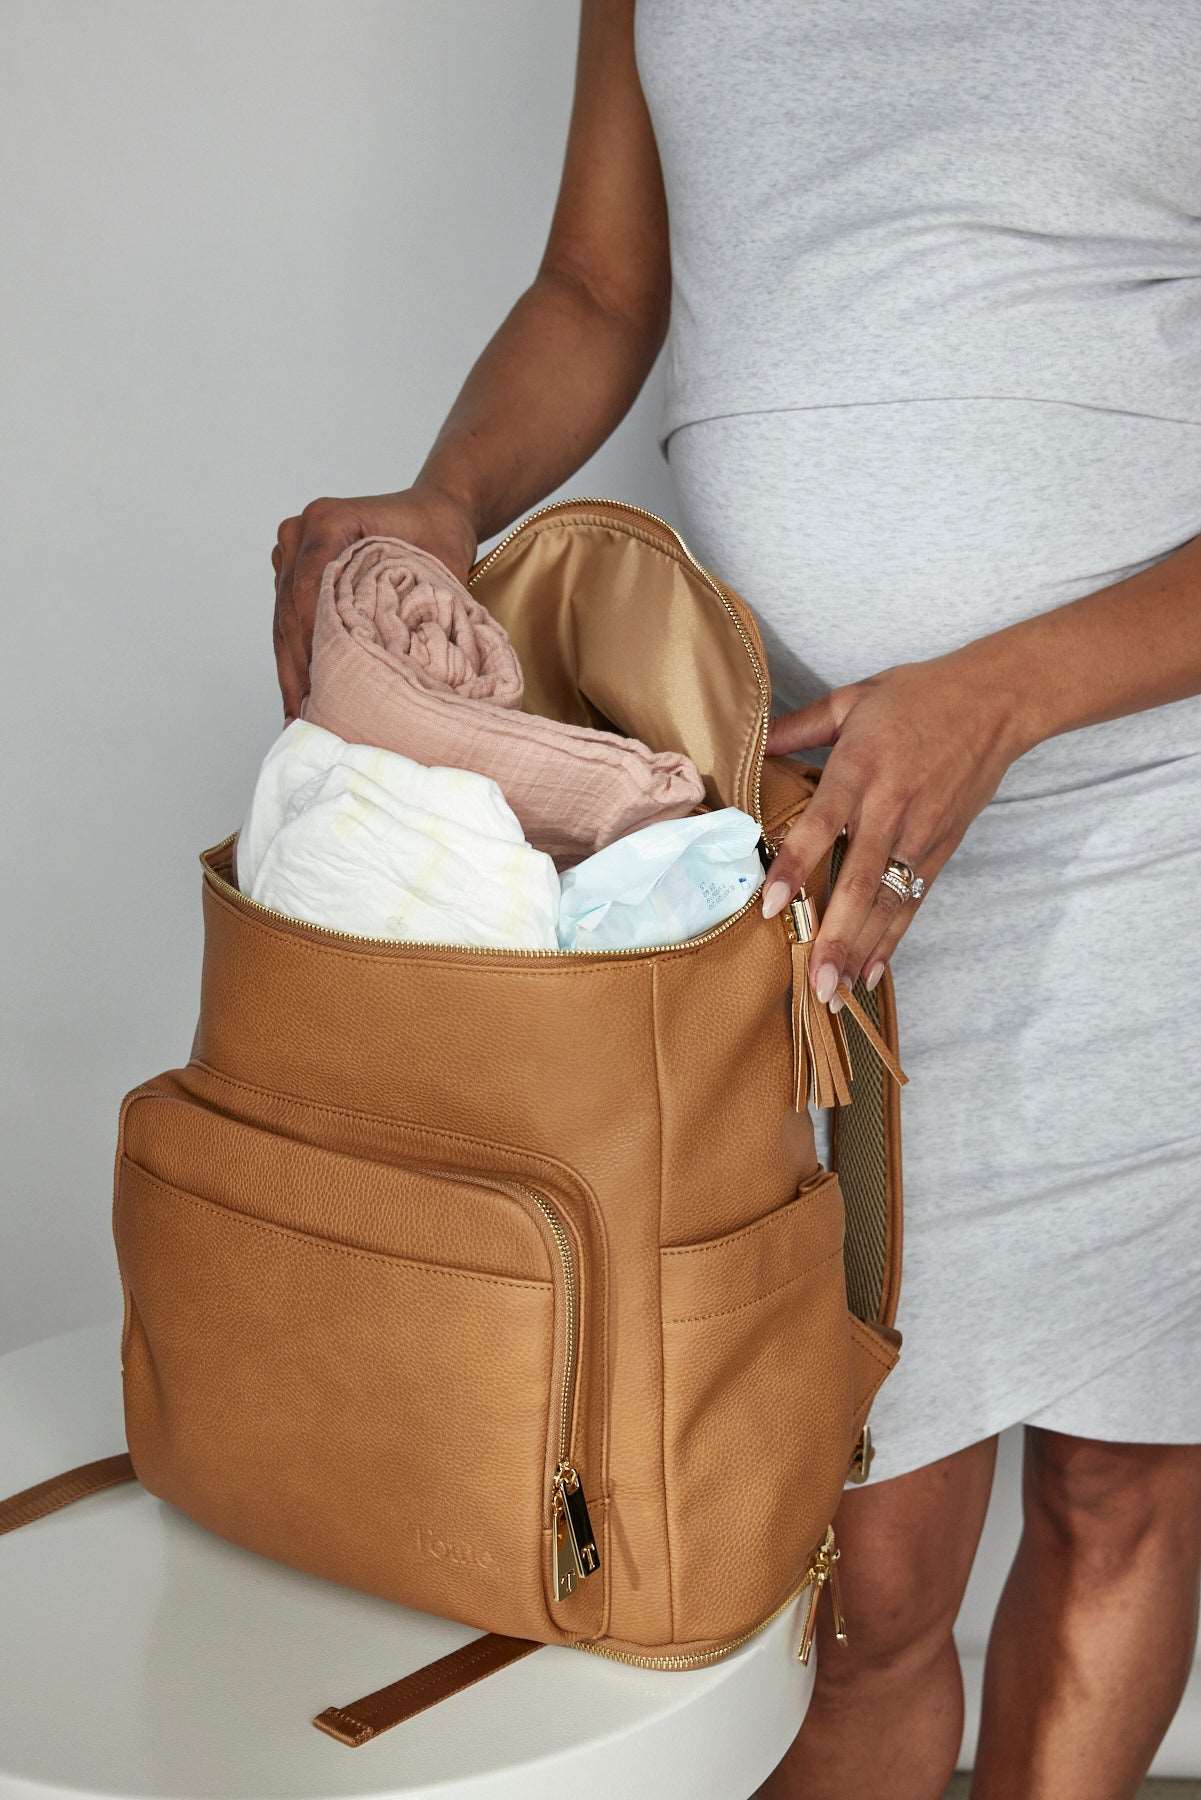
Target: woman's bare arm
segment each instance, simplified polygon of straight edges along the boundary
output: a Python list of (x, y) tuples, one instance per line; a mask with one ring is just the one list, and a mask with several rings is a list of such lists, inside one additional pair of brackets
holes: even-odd
[(358, 537), (382, 532), (419, 542), (464, 576), (482, 539), (500, 530), (568, 478), (608, 437), (637, 396), (664, 338), (671, 298), (666, 212), (657, 148), (634, 62), (634, 0), (583, 0), (574, 99), (561, 184), (543, 257), (533, 280), (477, 359), (414, 483), (399, 492), (354, 499), (319, 498), (280, 525), (273, 560), (276, 576), (275, 646), (286, 717), (295, 716), (307, 687), (313, 615), (325, 563)]

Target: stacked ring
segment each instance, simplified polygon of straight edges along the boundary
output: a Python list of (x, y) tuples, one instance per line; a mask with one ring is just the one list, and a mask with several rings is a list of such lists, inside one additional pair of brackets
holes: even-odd
[(889, 888), (903, 902), (920, 900), (926, 890), (926, 884), (922, 877), (916, 875), (908, 863), (898, 858), (891, 858), (881, 878), (881, 884)]

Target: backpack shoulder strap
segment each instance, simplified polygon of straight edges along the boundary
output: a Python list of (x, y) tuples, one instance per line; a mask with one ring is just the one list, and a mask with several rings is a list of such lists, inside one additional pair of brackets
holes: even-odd
[[(853, 1103), (836, 1105), (831, 1116), (830, 1161), (838, 1175), (846, 1210), (845, 1258), (850, 1310), (867, 1323), (893, 1327), (900, 1288), (903, 1204), (900, 1098), (899, 1089), (904, 1079), (899, 1067), (897, 1014), (891, 968), (887, 967), (879, 984), (870, 993), (860, 979), (844, 997), (844, 1032), (851, 1072)], [(838, 839), (830, 856), (829, 882), (835, 881), (846, 840)]]
[[(845, 1259), (850, 1310), (865, 1323), (892, 1328), (895, 1320), (900, 1288), (903, 1198), (899, 1085), (905, 1080), (899, 1062), (897, 1014), (891, 969), (887, 967), (879, 985), (869, 993), (860, 980), (845, 997), (838, 1021), (847, 1056), (849, 1081), (837, 1085), (846, 1098), (836, 1097), (830, 1113), (830, 1164), (838, 1175), (846, 1210)], [(820, 779), (821, 768), (795, 758), (768, 757), (763, 770), (764, 834), (776, 844), (802, 812)], [(820, 872), (813, 898), (822, 912), (841, 862), (846, 840), (838, 839)]]
[(0, 1535), (47, 1515), (73, 1502), (113, 1486), (136, 1479), (129, 1453), (120, 1453), (75, 1467), (0, 1500)]
[[(489, 1633), (477, 1637), (435, 1661), (345, 1707), (328, 1707), (311, 1722), (348, 1747), (359, 1747), (385, 1731), (542, 1646), (539, 1642)], [(138, 1479), (127, 1451), (80, 1465), (0, 1500), (0, 1536), (46, 1516), (67, 1505), (118, 1485)]]

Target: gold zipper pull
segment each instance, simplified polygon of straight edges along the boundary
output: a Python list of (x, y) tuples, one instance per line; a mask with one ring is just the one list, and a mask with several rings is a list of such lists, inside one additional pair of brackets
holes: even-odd
[(840, 1578), (838, 1568), (841, 1552), (834, 1548), (831, 1557), (829, 1575), (829, 1588), (836, 1641), (845, 1646), (848, 1641), (846, 1620), (842, 1605)]
[(810, 1576), (810, 1595), (797, 1652), (797, 1659), (803, 1664), (808, 1665), (815, 1634), (817, 1611), (822, 1589), (828, 1577), (826, 1570), (815, 1570)]
[(565, 1508), (556, 1488), (552, 1511), (552, 1551), (554, 1598), (556, 1602), (561, 1602), (570, 1596), (576, 1588), (578, 1577), (576, 1561), (572, 1552), (571, 1543)]
[(835, 1543), (834, 1530), (830, 1526), (813, 1556), (807, 1578), (811, 1591), (797, 1651), (797, 1659), (803, 1664), (808, 1664), (815, 1636), (818, 1610), (823, 1590), (829, 1585), (836, 1641), (844, 1645), (848, 1642), (845, 1616), (842, 1609), (840, 1584), (837, 1569), (837, 1564), (841, 1554)]
[(574, 1578), (585, 1578), (599, 1570), (600, 1558), (580, 1478), (570, 1461), (562, 1460), (557, 1466), (553, 1480), (555, 1528), (553, 1538), (556, 1581), (556, 1597), (560, 1599), (575, 1589), (575, 1579), (567, 1580), (568, 1571)]

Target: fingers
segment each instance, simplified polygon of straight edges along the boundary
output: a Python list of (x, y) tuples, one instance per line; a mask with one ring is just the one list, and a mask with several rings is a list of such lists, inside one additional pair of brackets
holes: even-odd
[(272, 553), (272, 564), (275, 571), (275, 607), (273, 625), (273, 639), (279, 684), (284, 705), (285, 721), (289, 722), (298, 716), (305, 688), (307, 666), (302, 641), (290, 603), (291, 568), (302, 530), (301, 519), (294, 517), (282, 521), (277, 530), (277, 541)]
[(868, 991), (878, 984), (889, 958), (908, 930), (940, 870), (951, 856), (955, 844), (941, 844), (920, 857), (905, 857), (927, 884), (922, 900), (905, 900), (894, 907), (880, 907), (868, 922), (843, 973), (843, 986), (853, 986), (861, 974)]
[(308, 689), (314, 619), (323, 570), (360, 532), (352, 505), (322, 498), (309, 504), (300, 516), (286, 519), (279, 526), (272, 562), (276, 572), (276, 602), (273, 634), (278, 673), (286, 720), (297, 717)]
[(929, 882), (945, 858), (928, 849), (921, 834), (906, 821), (909, 808), (906, 796), (877, 775), (865, 774), (842, 748), (833, 750), (807, 808), (781, 844), (765, 878), (762, 906), (764, 917), (775, 917), (804, 888), (840, 833), (847, 831), (847, 847), (831, 890), (809, 958), (809, 978), (818, 1001), (840, 1007), (839, 987), (852, 986), (866, 966), (878, 983), (888, 956), (910, 923), (915, 906), (880, 881), (892, 857), (910, 860)]
[(899, 895), (881, 885), (881, 876), (893, 851), (899, 822), (892, 808), (878, 808), (866, 812), (849, 834), (848, 845), (825, 908), (810, 957), (811, 982), (818, 1000), (831, 1001), (851, 965), (856, 947), (871, 918), (884, 913), (889, 919), (906, 904)]
[[(901, 939), (912, 924), (922, 902), (914, 900), (903, 901), (882, 887), (881, 897), (867, 919), (852, 951), (843, 968), (840, 987), (851, 987), (862, 975), (869, 992), (879, 983), (887, 963)], [(912, 857), (900, 853), (925, 880), (927, 894), (935, 877), (950, 855), (950, 848), (941, 847)], [(833, 1006), (836, 1011), (842, 1002), (836, 997)]]
[(810, 879), (813, 871), (855, 814), (861, 802), (861, 793), (849, 770), (833, 756), (824, 770), (812, 797), (798, 821), (783, 840), (765, 877), (762, 906), (763, 917), (770, 918), (778, 914)]
[(843, 962), (838, 983), (838, 989), (830, 1008), (836, 1012), (842, 1005), (841, 991), (852, 988), (862, 975), (869, 990), (873, 989), (882, 977), (886, 962), (912, 921), (918, 903), (911, 900), (906, 902), (888, 888), (881, 887), (879, 898), (873, 907), (850, 953)]
[(845, 690), (832, 690), (805, 707), (772, 719), (766, 742), (766, 754), (785, 755), (800, 750), (834, 743), (846, 709)]

